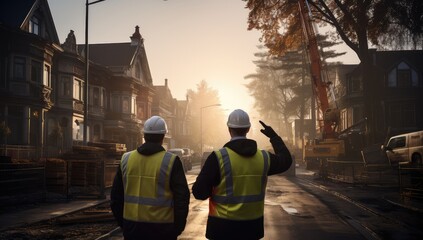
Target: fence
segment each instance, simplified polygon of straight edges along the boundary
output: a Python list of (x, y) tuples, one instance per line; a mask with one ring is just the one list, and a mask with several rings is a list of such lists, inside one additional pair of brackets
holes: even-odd
[(1, 191), (0, 196), (0, 205), (6, 205), (24, 203), (41, 201), (45, 199), (46, 188), (45, 181), (45, 166), (38, 164), (22, 163), (18, 164), (10, 163), (0, 163), (0, 187)]
[(398, 175), (399, 187), (400, 193), (402, 197), (416, 198), (423, 199), (423, 166), (414, 166), (408, 163), (400, 163), (398, 166)]
[(0, 156), (7, 156), (11, 159), (21, 160), (22, 159), (37, 159), (40, 155), (40, 151), (35, 148), (34, 146), (26, 145), (4, 145), (4, 144), (0, 146)]

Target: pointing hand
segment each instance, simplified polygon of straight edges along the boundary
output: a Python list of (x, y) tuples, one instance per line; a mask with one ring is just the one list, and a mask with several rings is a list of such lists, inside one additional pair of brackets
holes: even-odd
[(273, 128), (267, 125), (263, 122), (260, 120), (259, 119), (260, 124), (265, 128), (260, 130), (260, 131), (269, 138), (277, 137), (278, 135), (273, 129)]

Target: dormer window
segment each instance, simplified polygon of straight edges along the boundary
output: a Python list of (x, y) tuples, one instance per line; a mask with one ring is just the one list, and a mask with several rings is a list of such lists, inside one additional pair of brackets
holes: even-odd
[(135, 77), (138, 79), (142, 78), (141, 77), (141, 68), (139, 64), (137, 64), (135, 68)]
[(388, 77), (388, 81), (387, 83), (388, 87), (402, 87), (400, 88), (409, 87), (419, 87), (419, 81), (417, 72), (404, 62), (402, 62), (399, 64), (393, 69), (389, 72)]
[(40, 35), (40, 24), (39, 19), (35, 16), (34, 16), (30, 19), (29, 28), (29, 32), (37, 35)]

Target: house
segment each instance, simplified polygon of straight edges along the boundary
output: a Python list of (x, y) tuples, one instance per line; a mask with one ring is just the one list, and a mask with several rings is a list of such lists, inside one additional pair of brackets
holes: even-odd
[(154, 86), (156, 93), (153, 99), (153, 104), (152, 115), (157, 115), (162, 117), (166, 121), (168, 129), (168, 134), (166, 134), (163, 144), (165, 148), (172, 148), (179, 147), (176, 142), (174, 138), (175, 133), (177, 124), (176, 125), (177, 119), (177, 100), (173, 97), (168, 85), (168, 79), (165, 79), (165, 85), (158, 85)]
[[(120, 43), (89, 44), (89, 61), (105, 68), (111, 73), (111, 77), (107, 83), (96, 85), (95, 81), (90, 87), (89, 93), (94, 97), (99, 95), (98, 100), (90, 98), (88, 111), (89, 115), (89, 123), (90, 129), (89, 134), (93, 135), (90, 140), (95, 140), (93, 137), (99, 136), (100, 139), (104, 139), (125, 143), (128, 149), (136, 148), (142, 141), (142, 133), (143, 123), (151, 116), (153, 99), (155, 92), (149, 67), (143, 39), (139, 31), (139, 27), (136, 26), (130, 42)], [(95, 116), (97, 107), (105, 108), (105, 113), (103, 121), (95, 121)], [(79, 45), (78, 47), (81, 54), (84, 54), (84, 45)], [(95, 76), (91, 77), (90, 73), (90, 78), (95, 80)], [(94, 120), (90, 124), (90, 118)]]
[[(87, 130), (87, 142), (102, 141), (124, 143), (128, 149), (134, 149), (142, 143), (142, 130), (144, 122), (152, 115), (154, 97), (159, 97), (153, 84), (143, 39), (137, 25), (129, 41), (121, 43), (89, 44), (89, 84), (85, 78), (85, 45), (78, 45), (75, 33), (71, 29), (63, 44), (60, 44), (47, 0), (18, 0), (0, 2), (0, 74), (0, 144), (9, 148), (3, 150), (0, 155), (13, 155), (15, 150), (24, 151), (28, 158), (35, 159), (42, 157), (54, 157), (71, 150), (73, 146), (83, 144), (83, 128)], [(88, 84), (88, 104), (85, 103), (85, 88)], [(173, 99), (170, 111), (174, 115), (176, 105)], [(87, 104), (88, 112), (83, 112)], [(167, 137), (171, 142), (171, 134)]]
[(46, 124), (49, 112), (55, 104), (53, 98), (54, 92), (53, 88), (55, 79), (52, 74), (54, 66), (54, 58), (64, 51), (61, 47), (48, 4), (46, 0), (18, 0), (14, 1), (1, 1), (0, 6), (0, 59), (0, 120), (3, 124), (0, 139), (2, 144), (14, 145), (15, 149), (25, 146), (25, 153), (29, 159), (43, 155), (46, 138)]
[(374, 139), (373, 143), (382, 143), (392, 135), (419, 130), (423, 129), (423, 71), (421, 67), (423, 60), (423, 50), (403, 51), (381, 51), (371, 50), (373, 69), (372, 75), (374, 80), (370, 86), (371, 98), (365, 99), (363, 93), (363, 85), (360, 73), (360, 65), (344, 75), (346, 76), (338, 83), (337, 87), (340, 93), (344, 93), (339, 97), (339, 105), (341, 121), (341, 130), (345, 130), (360, 123), (366, 117), (364, 114), (364, 106), (367, 105), (371, 107), (372, 111), (372, 122), (366, 122), (366, 126), (371, 126), (374, 132)]

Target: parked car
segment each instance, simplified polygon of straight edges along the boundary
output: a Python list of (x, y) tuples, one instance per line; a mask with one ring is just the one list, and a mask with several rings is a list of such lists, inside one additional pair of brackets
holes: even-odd
[(190, 155), (188, 155), (186, 154), (184, 149), (180, 148), (173, 148), (166, 151), (176, 154), (177, 155), (178, 155), (181, 161), (183, 166), (184, 172), (188, 172), (187, 171), (192, 169), (192, 164)]
[(393, 136), (389, 140), (386, 146), (382, 145), (382, 149), (386, 152), (386, 154), (392, 166), (402, 162), (410, 163), (417, 166), (422, 166), (423, 146), (423, 131), (417, 131), (419, 132), (414, 132)]

